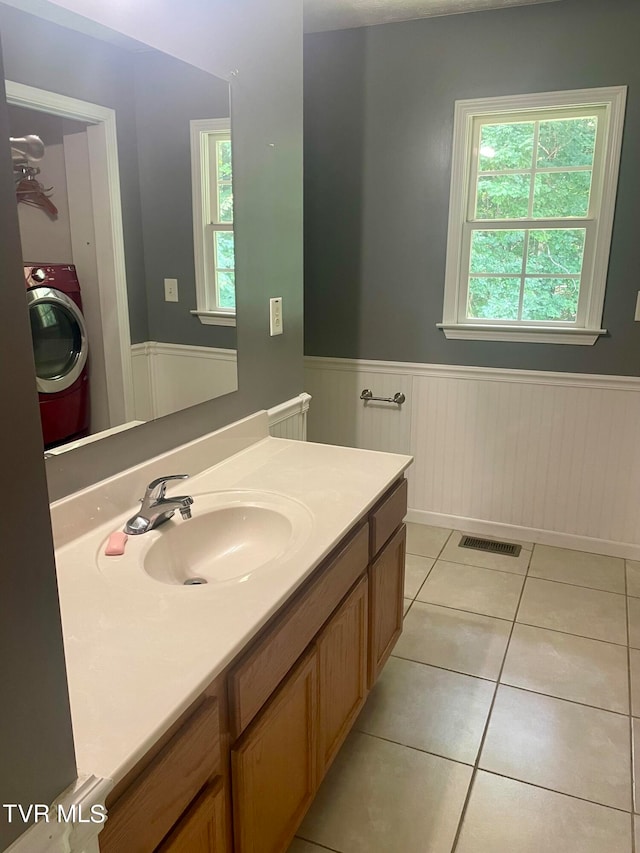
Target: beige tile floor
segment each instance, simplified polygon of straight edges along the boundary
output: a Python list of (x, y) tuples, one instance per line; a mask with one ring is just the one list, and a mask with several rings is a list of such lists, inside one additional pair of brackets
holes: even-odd
[(495, 556), (458, 547), (459, 531), (408, 524), (404, 632), (290, 848), (289, 853), (585, 853), (640, 853), (640, 788), (634, 792), (633, 775), (640, 758), (640, 563), (523, 542), (519, 558)]

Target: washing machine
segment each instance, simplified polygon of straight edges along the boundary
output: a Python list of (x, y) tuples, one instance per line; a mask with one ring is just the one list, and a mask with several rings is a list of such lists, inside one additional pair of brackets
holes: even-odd
[(88, 360), (88, 344), (79, 283), (74, 265), (31, 263), (24, 267), (28, 306), (32, 338), (44, 444), (47, 448), (88, 435), (90, 424)]

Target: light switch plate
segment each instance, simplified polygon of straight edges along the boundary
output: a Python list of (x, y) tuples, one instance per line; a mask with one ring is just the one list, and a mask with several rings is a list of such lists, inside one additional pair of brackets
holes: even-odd
[(283, 333), (282, 297), (270, 298), (270, 336), (280, 335)]
[(170, 302), (179, 302), (178, 291), (178, 280), (174, 278), (165, 278), (164, 281), (165, 301)]
[(640, 321), (640, 291), (638, 291), (635, 313), (634, 318), (635, 321)]

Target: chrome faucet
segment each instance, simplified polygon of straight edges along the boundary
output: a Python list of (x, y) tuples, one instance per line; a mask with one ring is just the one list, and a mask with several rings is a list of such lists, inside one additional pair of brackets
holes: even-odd
[(191, 506), (194, 500), (189, 496), (178, 496), (174, 498), (165, 498), (167, 481), (187, 479), (189, 475), (184, 474), (161, 477), (152, 481), (147, 488), (138, 513), (127, 521), (124, 527), (124, 532), (133, 535), (145, 533), (155, 528), (172, 517), (175, 511), (179, 510), (183, 519), (191, 519)]

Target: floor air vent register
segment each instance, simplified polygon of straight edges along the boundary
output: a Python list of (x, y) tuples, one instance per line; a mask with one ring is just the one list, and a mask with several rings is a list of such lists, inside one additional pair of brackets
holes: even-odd
[(495, 541), (473, 536), (463, 535), (459, 543), (460, 547), (472, 549), (499, 554), (506, 556), (518, 557), (521, 550), (521, 545), (505, 542)]

